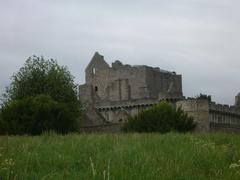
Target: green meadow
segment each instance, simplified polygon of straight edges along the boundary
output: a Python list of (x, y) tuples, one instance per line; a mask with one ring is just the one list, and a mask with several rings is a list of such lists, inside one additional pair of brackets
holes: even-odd
[(45, 179), (49, 180), (74, 179), (87, 180), (96, 179), (103, 180), (114, 179), (121, 180), (134, 179), (138, 180), (155, 179), (179, 179), (183, 180), (202, 179), (230, 179), (228, 180), (240, 179), (240, 136), (232, 134), (180, 134), (171, 133), (163, 135), (157, 134), (95, 134), (91, 135), (73, 134), (64, 136), (53, 134), (45, 134), (41, 136), (4, 136), (0, 137), (0, 179), (16, 179), (24, 180)]

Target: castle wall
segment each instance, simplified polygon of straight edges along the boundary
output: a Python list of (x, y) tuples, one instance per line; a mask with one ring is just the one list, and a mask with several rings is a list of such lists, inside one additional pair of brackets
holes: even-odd
[(116, 81), (109, 83), (111, 84), (107, 87), (108, 95), (108, 100), (113, 101), (120, 101), (121, 99), (121, 82), (120, 80), (116, 80)]
[(240, 94), (239, 92), (235, 98), (235, 105), (236, 109), (240, 112)]
[(231, 106), (218, 104), (212, 103), (214, 102), (209, 103), (208, 100), (200, 99), (185, 99), (187, 100), (180, 101), (176, 103), (177, 107), (181, 107), (188, 115), (194, 118), (194, 119), (198, 124), (196, 130), (198, 132), (213, 132), (217, 131), (232, 132), (240, 132), (240, 112), (237, 111), (235, 106)]
[(151, 98), (159, 98), (159, 92), (163, 92), (168, 93), (168, 94), (177, 98), (182, 97), (182, 82), (181, 75), (176, 75), (175, 73), (171, 72), (162, 72), (160, 69), (148, 67), (146, 71), (146, 78), (147, 86), (149, 87), (150, 95)]
[[(105, 66), (99, 66), (99, 63), (92, 63), (88, 68), (86, 71), (87, 81), (86, 83), (92, 85), (95, 92), (101, 101), (103, 100), (108, 101), (106, 100), (115, 101), (134, 99), (147, 98), (149, 98), (146, 86), (145, 69), (143, 68), (132, 67), (126, 66), (124, 65), (117, 69), (115, 69)], [(94, 73), (90, 70), (88, 69), (94, 69)]]
[(143, 110), (147, 109), (159, 103), (159, 101), (158, 100), (150, 99), (141, 99), (137, 100), (128, 101), (116, 102), (105, 102), (97, 103), (96, 105), (96, 109), (98, 109), (98, 110), (106, 120), (108, 122), (116, 123), (123, 122), (130, 116), (134, 116), (136, 115)]
[(158, 68), (154, 68), (146, 66), (137, 66), (123, 65), (120, 61), (116, 61), (111, 67), (105, 62), (103, 56), (96, 53), (86, 69), (86, 84), (92, 84), (94, 92), (98, 97), (99, 101), (121, 101), (128, 100), (154, 98), (159, 99), (159, 93), (168, 94), (175, 97), (182, 97), (182, 84), (181, 75), (176, 75), (175, 73), (161, 70)]
[(122, 88), (120, 90), (121, 94), (120, 92), (121, 98), (121, 100), (125, 101), (126, 100), (130, 100), (131, 95), (129, 94), (131, 93), (130, 89), (129, 80), (127, 79), (123, 79), (122, 81), (121, 79), (121, 84), (120, 88)]
[(108, 93), (107, 95), (106, 91), (108, 87), (110, 82), (111, 82), (110, 75), (110, 69), (101, 69), (95, 68), (95, 73), (92, 77), (87, 83), (87, 84), (91, 84), (93, 86), (94, 92), (99, 98), (101, 100), (107, 99), (108, 97)]
[(210, 111), (209, 121), (212, 123), (219, 124), (227, 124), (236, 125), (240, 125), (240, 116), (238, 116), (234, 114), (230, 115), (232, 114), (225, 114), (225, 112), (222, 112)]
[(99, 89), (97, 93), (101, 100), (106, 100), (115, 101), (135, 99), (158, 98), (160, 92), (167, 93), (175, 98), (182, 97), (182, 82), (181, 75), (177, 75), (169, 73), (157, 71), (152, 68), (144, 66), (132, 67), (126, 65), (122, 65), (116, 69), (107, 68), (105, 69), (96, 69), (96, 75), (92, 77), (93, 79), (89, 82)]
[(110, 82), (114, 81), (121, 80), (121, 87), (120, 87), (122, 94), (123, 99), (121, 100), (131, 99), (135, 99), (148, 98), (149, 96), (149, 94), (147, 90), (146, 79), (146, 73), (145, 68), (141, 67), (132, 67), (125, 65), (123, 65), (117, 69), (111, 69), (110, 78)]
[(136, 115), (143, 110), (147, 108), (148, 107), (138, 106), (134, 106), (130, 107), (124, 107), (104, 109), (99, 111), (106, 120), (107, 122), (114, 123), (121, 123), (126, 121), (130, 116), (134, 116)]
[(86, 84), (82, 85), (80, 85), (79, 88), (79, 93), (80, 101), (86, 103), (93, 103), (94, 99), (93, 98), (93, 89), (92, 85)]
[(130, 95), (131, 91), (130, 86), (128, 82), (130, 81), (127, 79), (118, 79), (120, 80), (116, 80), (112, 82), (111, 82), (107, 88), (107, 92), (106, 92), (108, 95), (107, 100), (112, 101), (119, 101), (130, 100), (131, 94)]
[(210, 130), (214, 132), (216, 131), (235, 132), (240, 132), (240, 112), (238, 112), (235, 106), (222, 105), (220, 104), (211, 103), (210, 106), (210, 111), (209, 109), (210, 114), (209, 118), (210, 124)]
[(93, 91), (93, 86), (88, 84), (84, 84), (79, 86), (79, 93), (80, 101), (83, 107), (84, 107), (84, 111), (85, 111), (82, 123), (82, 126), (100, 125), (101, 125), (105, 124), (105, 120), (99, 111), (94, 107), (94, 103), (95, 103), (97, 97), (95, 96), (94, 95)]
[(209, 132), (210, 127), (209, 124), (209, 104), (207, 100), (193, 99), (188, 99), (180, 101), (179, 100), (176, 104), (176, 108), (180, 108), (190, 116), (194, 118), (194, 122), (195, 120), (197, 122), (197, 126), (195, 130), (197, 132)]

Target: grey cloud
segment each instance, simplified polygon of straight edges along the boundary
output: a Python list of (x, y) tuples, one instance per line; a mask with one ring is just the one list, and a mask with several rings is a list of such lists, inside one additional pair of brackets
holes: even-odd
[(128, 64), (145, 64), (175, 71), (183, 75), (183, 87), (185, 96), (194, 96), (201, 92), (211, 94), (217, 102), (233, 104), (234, 97), (240, 89), (240, 81), (238, 77), (240, 67), (239, 54), (240, 38), (239, 34), (240, 26), (240, 15), (238, 8), (240, 4), (239, 0), (175, 0), (171, 1), (165, 0), (137, 0), (129, 1), (91, 0), (87, 1), (71, 0), (67, 1), (63, 0), (10, 0), (6, 1), (0, 0), (0, 85), (0, 92), (10, 82), (9, 77), (21, 67), (27, 57), (34, 54), (57, 59), (60, 64), (67, 65), (76, 78), (76, 83), (84, 83), (84, 69), (95, 51), (102, 53), (108, 62), (119, 59)]

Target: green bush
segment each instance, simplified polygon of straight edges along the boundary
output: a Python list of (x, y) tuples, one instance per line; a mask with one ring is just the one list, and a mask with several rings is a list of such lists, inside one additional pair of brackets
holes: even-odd
[(54, 100), (49, 96), (45, 95), (39, 95), (34, 97), (29, 97), (19, 100), (12, 101), (4, 106), (1, 111), (2, 116), (1, 127), (2, 134), (11, 134), (16, 135), (16, 134), (20, 135), (25, 134), (37, 135), (43, 132), (48, 131), (54, 131), (58, 133), (65, 133), (70, 132), (77, 131), (78, 127), (78, 121), (77, 117), (75, 113), (68, 104), (58, 102)]
[(141, 112), (137, 115), (133, 117), (130, 117), (123, 127), (123, 131), (128, 132), (157, 132), (164, 133), (172, 131), (182, 132), (186, 132), (194, 129), (196, 125), (193, 120), (193, 118), (187, 116), (187, 114), (183, 112), (183, 110), (174, 108), (169, 104), (166, 102), (161, 102), (161, 103), (147, 110), (145, 110)]
[(1, 112), (2, 110), (0, 108), (0, 136), (2, 134), (4, 130), (3, 127), (4, 125), (2, 117), (2, 113)]
[(212, 99), (211, 95), (208, 95), (200, 93), (200, 95), (196, 96), (196, 99), (203, 99), (208, 100), (209, 103), (211, 103)]

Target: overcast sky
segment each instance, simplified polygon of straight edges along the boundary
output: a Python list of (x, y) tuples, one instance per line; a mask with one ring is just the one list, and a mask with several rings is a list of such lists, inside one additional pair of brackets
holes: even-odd
[(185, 96), (195, 96), (200, 93), (211, 94), (215, 102), (227, 104), (233, 104), (235, 95), (240, 91), (240, 19), (240, 0), (124, 0), (118, 1), (104, 0), (0, 0), (0, 93), (9, 84), (11, 75), (20, 68), (28, 57), (34, 54), (38, 56), (42, 55), (47, 58), (53, 58), (58, 60), (59, 64), (68, 66), (78, 84), (84, 83), (84, 70), (96, 50), (103, 55), (108, 63), (119, 59), (126, 64), (138, 65), (142, 64), (159, 67), (166, 70), (175, 71), (183, 76), (183, 91)]

